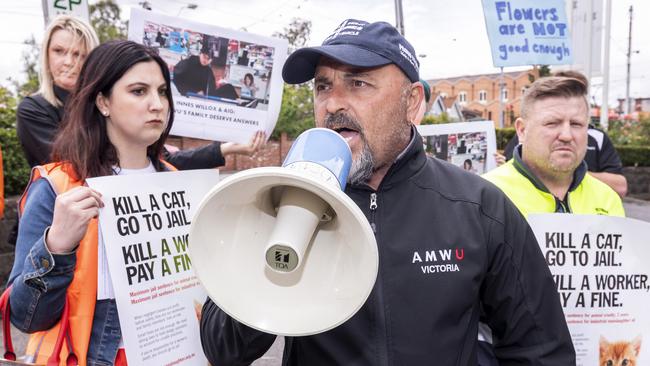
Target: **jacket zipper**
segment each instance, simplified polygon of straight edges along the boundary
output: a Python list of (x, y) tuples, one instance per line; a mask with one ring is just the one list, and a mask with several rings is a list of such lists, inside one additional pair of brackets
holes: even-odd
[[(379, 330), (383, 336), (378, 341), (379, 351), (379, 365), (389, 365), (388, 342), (388, 327), (386, 317), (386, 311), (384, 301), (380, 300), (384, 297), (384, 291), (382, 277), (380, 271), (377, 278), (378, 285), (377, 288), (377, 295), (379, 300), (378, 307), (378, 326)], [(375, 236), (377, 235), (377, 226), (375, 220), (376, 211), (378, 207), (377, 198), (377, 193), (374, 192), (370, 194), (369, 215), (369, 222)], [(382, 343), (381, 339), (385, 340)]]
[(370, 207), (369, 205), (370, 211), (370, 215), (369, 222), (374, 234), (376, 234), (377, 233), (375, 221), (375, 211), (378, 207), (377, 202), (377, 194), (373, 192), (373, 193), (370, 194)]

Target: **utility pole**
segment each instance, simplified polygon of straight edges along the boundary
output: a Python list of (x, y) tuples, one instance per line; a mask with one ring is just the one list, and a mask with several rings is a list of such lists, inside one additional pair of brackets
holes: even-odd
[(605, 41), (603, 67), (603, 82), (601, 106), (600, 125), (604, 130), (608, 130), (608, 120), (609, 112), (608, 108), (609, 88), (609, 77), (610, 72), (609, 68), (610, 48), (611, 22), (611, 0), (605, 0), (606, 2)]
[(626, 89), (626, 114), (632, 114), (632, 105), (630, 97), (630, 87), (631, 65), (631, 56), (632, 52), (631, 48), (632, 42), (632, 32), (633, 10), (632, 4), (629, 9), (629, 32), (628, 43), (627, 62), (627, 66)]
[(395, 0), (395, 7), (396, 23), (396, 27), (399, 32), (403, 36), (405, 35), (403, 18), (402, 1), (400, 0)]

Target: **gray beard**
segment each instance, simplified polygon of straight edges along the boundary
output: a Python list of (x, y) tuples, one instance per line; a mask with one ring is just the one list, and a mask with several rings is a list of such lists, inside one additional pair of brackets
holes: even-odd
[(359, 123), (355, 119), (344, 113), (340, 112), (338, 113), (326, 115), (323, 125), (327, 128), (333, 129), (337, 127), (347, 127), (355, 130), (359, 132), (360, 136), (359, 136), (363, 144), (359, 157), (357, 159), (353, 159), (347, 179), (348, 184), (357, 185), (366, 183), (371, 177), (375, 169), (374, 168), (375, 164), (372, 152), (363, 134), (363, 131)]
[(353, 159), (348, 177), (347, 182), (352, 185), (358, 185), (366, 183), (371, 177), (374, 171), (374, 160), (368, 144), (363, 140), (364, 144), (359, 156), (357, 159)]

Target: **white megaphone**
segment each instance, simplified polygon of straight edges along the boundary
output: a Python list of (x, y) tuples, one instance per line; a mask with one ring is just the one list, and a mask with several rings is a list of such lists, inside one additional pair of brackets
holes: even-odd
[(268, 333), (290, 336), (312, 335), (334, 328), (353, 316), (365, 302), (375, 283), (378, 267), (378, 253), (374, 235), (366, 218), (357, 206), (343, 191), (351, 163), (351, 149), (340, 135), (329, 129), (315, 128), (302, 133), (294, 143), (281, 167), (254, 168), (233, 175), (220, 182), (204, 197), (192, 221), (189, 251), (194, 270), (212, 300), (225, 312), (243, 324)]

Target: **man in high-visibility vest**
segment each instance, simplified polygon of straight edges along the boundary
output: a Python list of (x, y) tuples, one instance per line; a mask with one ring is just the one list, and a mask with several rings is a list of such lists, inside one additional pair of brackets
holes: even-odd
[(587, 85), (580, 79), (568, 77), (548, 77), (539, 79), (523, 95), (521, 117), (515, 121), (515, 127), (521, 144), (515, 149), (512, 159), (498, 168), (486, 173), (483, 177), (501, 188), (525, 216), (531, 213), (548, 213), (557, 212), (625, 216), (620, 197), (609, 186), (588, 174), (586, 165), (583, 160), (586, 153), (588, 136), (589, 112), (587, 98)]
[[(589, 174), (584, 159), (587, 149), (589, 118), (589, 109), (586, 97), (588, 89), (583, 79), (569, 77), (549, 77), (536, 80), (525, 93), (522, 102), (521, 117), (514, 122), (520, 144), (516, 147), (511, 160), (482, 176), (498, 186), (511, 200), (524, 216), (533, 213), (555, 213), (598, 214), (624, 216), (624, 211), (620, 197), (612, 188)], [(491, 330), (483, 322), (479, 326), (479, 337), (478, 366), (494, 366), (499, 364), (493, 354)]]

